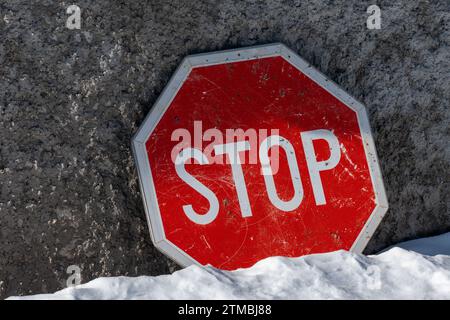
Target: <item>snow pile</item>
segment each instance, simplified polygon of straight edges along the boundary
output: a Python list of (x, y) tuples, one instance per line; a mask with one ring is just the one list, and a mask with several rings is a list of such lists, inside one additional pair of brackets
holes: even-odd
[(377, 255), (369, 256), (358, 255), (343, 251), (294, 258), (272, 257), (259, 262), (251, 268), (228, 272), (222, 271), (212, 268), (203, 268), (192, 266), (170, 275), (151, 277), (145, 276), (134, 278), (126, 277), (100, 278), (74, 288), (65, 289), (55, 293), (21, 297), (27, 299), (450, 299), (450, 232), (441, 236), (416, 240), (403, 243)]
[(450, 256), (450, 232), (448, 233), (434, 237), (425, 238), (404, 242), (397, 245), (396, 246), (404, 249), (414, 251), (424, 255), (434, 256), (435, 255), (446, 255)]

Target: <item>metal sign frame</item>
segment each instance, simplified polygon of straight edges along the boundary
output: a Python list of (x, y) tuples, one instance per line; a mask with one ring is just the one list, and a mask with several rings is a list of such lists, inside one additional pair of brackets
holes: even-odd
[(388, 209), (388, 203), (374, 143), (367, 114), (364, 105), (351, 96), (291, 50), (281, 43), (270, 44), (208, 53), (191, 55), (184, 58), (160, 96), (132, 139), (132, 148), (139, 177), (141, 192), (152, 241), (156, 248), (179, 264), (184, 267), (194, 264), (202, 265), (166, 238), (161, 218), (150, 165), (145, 144), (163, 115), (169, 106), (193, 68), (198, 67), (278, 56), (282, 57), (304, 74), (347, 106), (356, 112), (375, 195), (375, 208), (350, 249), (351, 252), (362, 253)]

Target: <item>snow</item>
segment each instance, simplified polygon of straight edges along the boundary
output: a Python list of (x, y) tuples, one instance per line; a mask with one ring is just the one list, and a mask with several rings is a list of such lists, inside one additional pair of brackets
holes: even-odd
[(404, 249), (414, 251), (424, 255), (434, 256), (439, 254), (444, 255), (450, 255), (450, 232), (448, 233), (434, 237), (425, 238), (404, 242), (396, 246)]
[(273, 257), (261, 261), (250, 268), (228, 272), (209, 267), (204, 268), (192, 266), (169, 275), (160, 276), (122, 277), (100, 278), (73, 288), (69, 288), (50, 294), (21, 297), (14, 297), (10, 299), (450, 299), (450, 233), (439, 236), (415, 240), (402, 243), (376, 255), (365, 256), (342, 251), (312, 255), (296, 258)]

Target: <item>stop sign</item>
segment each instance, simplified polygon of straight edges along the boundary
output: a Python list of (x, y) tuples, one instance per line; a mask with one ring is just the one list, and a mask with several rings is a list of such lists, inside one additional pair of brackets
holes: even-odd
[(364, 106), (354, 99), (282, 44), (267, 45), (191, 56), (185, 58), (133, 139), (133, 148), (138, 170), (145, 208), (153, 241), (156, 247), (183, 266), (195, 263), (228, 270), (250, 266), (261, 259), (271, 256), (284, 256), (293, 257), (342, 249), (361, 253), (388, 208), (381, 175), (368, 120)]

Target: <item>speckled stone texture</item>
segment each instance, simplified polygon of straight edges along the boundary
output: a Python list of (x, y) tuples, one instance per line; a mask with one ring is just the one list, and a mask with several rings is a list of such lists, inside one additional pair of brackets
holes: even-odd
[[(273, 42), (283, 42), (367, 106), (391, 207), (366, 251), (371, 253), (398, 241), (450, 230), (449, 195), (450, 125), (450, 5), (448, 0), (424, 1), (172, 1), (78, 0), (71, 2), (56, 1), (2, 0), (0, 4), (0, 297), (53, 291), (64, 287), (67, 277), (66, 270), (69, 265), (81, 266), (83, 283), (98, 276), (165, 274), (178, 268), (152, 246), (142, 206), (134, 163), (130, 150), (130, 139), (184, 56), (189, 54)], [(65, 27), (67, 7), (74, 3), (82, 8), (82, 30), (69, 30)], [(382, 8), (382, 30), (366, 29), (367, 7), (375, 2)]]

